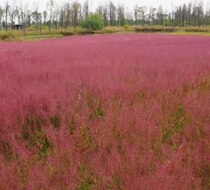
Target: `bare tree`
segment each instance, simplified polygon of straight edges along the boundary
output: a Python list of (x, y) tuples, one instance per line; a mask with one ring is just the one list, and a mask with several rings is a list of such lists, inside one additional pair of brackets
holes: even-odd
[(16, 4), (16, 0), (13, 0), (13, 4), (10, 6), (9, 13), (11, 25), (11, 29), (15, 28), (14, 27), (15, 21), (16, 15), (17, 17), (18, 12)]
[(46, 25), (47, 19), (47, 11), (43, 11), (44, 24), (45, 25)]
[(113, 26), (115, 25), (116, 17), (116, 10), (117, 10), (115, 5), (110, 1), (109, 6), (109, 15), (110, 19), (109, 17), (110, 21), (110, 25)]
[(42, 15), (39, 11), (39, 2), (35, 2), (33, 7), (35, 7), (34, 11), (31, 13), (31, 15), (35, 22), (37, 30), (40, 28), (41, 31), (41, 19)]
[[(106, 5), (103, 6), (103, 12), (102, 10), (103, 14), (104, 26), (108, 26), (108, 6)], [(111, 19), (110, 18), (110, 20), (111, 20)]]
[(134, 14), (135, 24), (137, 27), (138, 23), (138, 5), (136, 4), (134, 8)]
[(30, 11), (28, 7), (28, 4), (24, 5), (23, 5), (21, 1), (18, 8), (18, 16), (22, 24), (24, 35), (25, 33), (25, 32), (27, 25), (30, 25), (30, 18), (31, 20), (30, 15), (31, 15)]
[(145, 23), (146, 16), (147, 8), (148, 7), (142, 6), (144, 7), (139, 7), (139, 14), (140, 18), (139, 18), (141, 23), (139, 24), (144, 25)]
[[(111, 0), (106, 3), (100, 4), (97, 8), (95, 12), (101, 15), (104, 22), (104, 26), (122, 26), (128, 23), (131, 25), (152, 26), (158, 25), (161, 26), (177, 26), (184, 27), (188, 26), (207, 27), (210, 25), (210, 11), (208, 3), (205, 8), (202, 2), (196, 1), (184, 5), (184, 3), (177, 7), (172, 4), (172, 8), (169, 12), (161, 6), (157, 8), (135, 5), (134, 9), (131, 11), (120, 4), (116, 8), (116, 5)], [(81, 5), (77, 0), (72, 0), (71, 3), (64, 3), (59, 6), (55, 4), (55, 0), (48, 0), (46, 10), (40, 13), (39, 1), (34, 3), (31, 11), (28, 6), (23, 6), (21, 2), (19, 7), (15, 4), (17, 0), (4, 0), (6, 1), (2, 6), (0, 2), (0, 29), (4, 28), (6, 31), (10, 28), (13, 29), (14, 24), (18, 17), (18, 22), (23, 24), (23, 28), (30, 26), (31, 18), (33, 19), (33, 24), (36, 25), (36, 28), (41, 30), (43, 24), (48, 26), (50, 31), (54, 27), (55, 29), (72, 27), (77, 27), (82, 20), (86, 19), (88, 15), (91, 11), (91, 6), (90, 0), (84, 0), (84, 4)]]
[(9, 10), (10, 8), (8, 0), (7, 0), (5, 4), (4, 10), (5, 16), (5, 29), (7, 32), (8, 28), (8, 20)]
[(203, 3), (201, 2), (200, 1), (197, 7), (197, 21), (198, 27), (201, 27), (203, 25), (204, 17), (204, 12)]
[(162, 25), (163, 27), (164, 18), (164, 14), (162, 5), (161, 7), (160, 5), (157, 11), (157, 15), (158, 25)]
[(182, 23), (182, 27), (184, 27), (186, 22), (187, 13), (187, 9), (185, 3), (182, 7), (182, 18), (181, 16)]
[(83, 17), (84, 21), (88, 16), (89, 12), (89, 0), (86, 0), (83, 5)]
[(72, 10), (71, 13), (72, 23), (73, 27), (77, 27), (78, 23), (82, 16), (81, 10), (81, 6), (80, 3), (76, 2), (78, 1), (73, 1), (75, 2), (72, 2), (71, 6)]
[(206, 8), (205, 19), (205, 26), (208, 27), (206, 26), (210, 25), (210, 4), (208, 3)]
[(0, 31), (2, 28), (2, 21), (4, 13), (4, 11), (2, 7), (0, 5)]
[(103, 16), (103, 5), (100, 4), (96, 9), (96, 13), (101, 14), (99, 15)]
[(149, 12), (150, 18), (150, 22), (152, 22), (153, 27), (155, 24), (156, 8), (151, 7)]
[(123, 26), (125, 22), (125, 16), (124, 5), (118, 5), (117, 13), (118, 17), (118, 25)]
[(55, 29), (58, 29), (59, 27), (60, 13), (60, 9), (57, 5), (56, 7), (53, 14), (53, 24)]
[(65, 9), (64, 5), (62, 6), (61, 6), (59, 14), (59, 25), (61, 29), (61, 32), (64, 26), (65, 20)]
[(132, 10), (131, 12), (127, 6), (125, 13), (125, 24), (133, 25), (133, 15)]
[(66, 3), (65, 6), (65, 27), (67, 30), (68, 26), (72, 25), (71, 24), (71, 18), (72, 12), (71, 7), (69, 3)]
[(53, 13), (55, 4), (55, 0), (50, 0), (47, 2), (47, 6), (50, 13), (49, 27), (49, 30), (51, 30), (52, 26)]
[(96, 13), (100, 14), (103, 19), (104, 23), (104, 26), (107, 26), (108, 24), (108, 18), (109, 20), (108, 15), (108, 9), (107, 5), (103, 5), (101, 4), (97, 7), (96, 12)]
[(191, 26), (192, 22), (191, 24), (192, 20), (191, 22), (192, 16), (192, 3), (189, 3), (188, 8), (188, 22), (191, 28)]

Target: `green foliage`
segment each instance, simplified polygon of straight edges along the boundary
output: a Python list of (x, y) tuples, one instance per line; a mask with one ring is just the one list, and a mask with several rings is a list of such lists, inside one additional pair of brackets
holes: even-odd
[(97, 108), (96, 111), (96, 113), (95, 113), (98, 118), (102, 118), (103, 116), (103, 110), (101, 108)]
[(11, 145), (10, 146), (9, 142), (5, 141), (1, 141), (0, 144), (0, 154), (2, 152), (6, 160), (11, 161), (13, 157), (13, 153)]
[(70, 122), (69, 125), (69, 129), (70, 135), (73, 135), (75, 131), (76, 126), (76, 122), (74, 117), (73, 117)]
[(91, 133), (90, 128), (88, 127), (80, 127), (80, 133), (78, 138), (77, 139), (76, 147), (78, 151), (85, 152), (91, 152), (95, 150), (96, 146), (95, 141), (92, 134)]
[(99, 29), (95, 29), (91, 28), (89, 24), (91, 22), (87, 19), (79, 24), (83, 28), (77, 27), (79, 28), (71, 28), (60, 30), (52, 29), (54, 30), (49, 31), (47, 27), (42, 26), (42, 30), (41, 31), (37, 31), (35, 27), (31, 27), (26, 29), (27, 30), (23, 33), (22, 31), (17, 30), (5, 32), (0, 30), (0, 41), (35, 41), (45, 39), (60, 38), (66, 36), (78, 35), (95, 34), (101, 34), (120, 33), (137, 32), (135, 33), (142, 32), (160, 32), (160, 33), (164, 32), (175, 33), (181, 35), (201, 35), (208, 36), (210, 35), (209, 30), (210, 29), (192, 28), (178, 28), (167, 26), (169, 27), (163, 27), (153, 26), (143, 27), (137, 26), (139, 27), (134, 27), (127, 22), (124, 23), (126, 24), (122, 27), (109, 27), (103, 28), (104, 24), (102, 19), (99, 23), (102, 23), (102, 27)]
[(103, 20), (100, 14), (95, 14), (91, 13), (93, 14), (89, 14), (85, 21), (81, 22), (81, 27), (83, 28), (95, 30), (99, 30), (103, 28), (104, 25)]
[(83, 165), (82, 163), (78, 165), (79, 174), (80, 178), (84, 178), (85, 170), (85, 168), (84, 163)]
[(37, 143), (38, 151), (37, 153), (40, 158), (44, 158), (47, 157), (48, 150), (50, 149), (51, 145), (49, 139), (48, 139), (44, 130), (40, 130), (42, 131), (36, 133), (37, 142), (35, 143)]
[(79, 188), (76, 189), (78, 190), (90, 190), (92, 189), (92, 185), (94, 184), (92, 177), (85, 177), (85, 175), (86, 169), (84, 164), (79, 164), (78, 168), (79, 172), (79, 176), (81, 180), (82, 178), (81, 183), (81, 184)]
[(139, 94), (139, 100), (143, 100), (142, 99), (146, 98), (147, 95), (145, 91), (140, 91)]
[(91, 179), (92, 178), (88, 178), (87, 180), (83, 182), (79, 188), (76, 190), (91, 190), (92, 189), (92, 185), (93, 183)]
[(98, 107), (100, 108), (97, 108), (97, 109), (93, 111), (94, 112), (90, 114), (89, 117), (89, 118), (91, 121), (95, 119), (96, 118), (103, 118), (104, 114), (102, 108)]
[(128, 30), (129, 28), (129, 24), (127, 20), (126, 20), (124, 25), (124, 29)]
[(162, 140), (162, 142), (166, 141), (170, 136), (171, 132), (170, 134), (170, 131), (165, 131), (167, 132), (163, 133)]
[(15, 38), (15, 35), (11, 32), (9, 32), (5, 33), (7, 32), (4, 32), (0, 33), (0, 40), (4, 40), (3, 41), (10, 39)]
[(136, 27), (134, 28), (135, 32), (177, 32), (178, 30), (172, 27)]
[(177, 131), (183, 127), (184, 125), (182, 119), (183, 121), (184, 110), (183, 106), (180, 105), (180, 107), (179, 105), (174, 115), (174, 130)]
[(61, 121), (59, 116), (57, 115), (56, 115), (52, 117), (51, 116), (50, 121), (54, 128), (59, 128), (61, 124)]
[(23, 126), (23, 129), (22, 134), (23, 132), (23, 137), (25, 140), (29, 140), (31, 135), (35, 133), (37, 131), (41, 130), (41, 125), (45, 123), (44, 119), (36, 115), (34, 116), (30, 115), (32, 116), (27, 117)]
[(25, 124), (23, 125), (22, 134), (23, 139), (27, 141), (29, 146), (29, 150), (33, 151), (34, 149), (36, 156), (38, 156), (40, 158), (45, 158), (47, 155), (48, 151), (52, 146), (48, 137), (44, 129), (42, 129), (42, 125), (45, 123), (44, 119), (38, 116), (33, 116), (35, 117), (29, 116), (31, 117), (26, 118)]
[(120, 178), (116, 175), (114, 175), (111, 182), (110, 183), (108, 187), (108, 189), (121, 189), (121, 182)]
[(199, 28), (193, 27), (195, 28), (187, 28), (186, 27), (185, 32), (191, 32), (195, 33), (200, 32), (207, 32), (208, 34), (209, 30), (208, 28)]
[[(172, 134), (173, 134), (180, 131), (184, 126), (183, 119), (184, 121), (184, 107), (181, 105), (179, 105), (168, 120), (168, 125), (167, 129), (164, 130), (162, 137), (162, 142), (164, 142), (170, 138)], [(163, 126), (162, 128), (164, 128)]]
[(90, 112), (89, 116), (89, 120), (92, 121), (95, 119), (99, 118), (103, 118), (104, 116), (104, 112), (102, 106), (102, 100), (98, 97), (93, 97), (95, 96), (91, 93), (89, 93), (86, 95), (87, 101), (87, 108), (88, 108)]
[(203, 163), (199, 166), (201, 167), (199, 167), (195, 170), (195, 174), (196, 176), (201, 178), (202, 180), (202, 186), (207, 187), (203, 189), (205, 190), (210, 189), (210, 165), (209, 163), (205, 164), (207, 163)]

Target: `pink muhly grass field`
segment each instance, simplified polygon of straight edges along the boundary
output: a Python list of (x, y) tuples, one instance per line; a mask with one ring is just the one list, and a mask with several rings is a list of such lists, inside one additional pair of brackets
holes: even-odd
[(43, 189), (98, 190), (167, 190), (210, 189), (210, 38), (198, 36), (184, 36), (137, 34), (125, 35), (81, 36), (52, 40), (47, 40), (35, 42), (5, 43), (0, 43), (0, 190), (37, 190)]

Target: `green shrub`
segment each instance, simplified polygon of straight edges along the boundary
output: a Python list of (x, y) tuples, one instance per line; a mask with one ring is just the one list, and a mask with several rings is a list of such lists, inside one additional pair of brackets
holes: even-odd
[(124, 27), (124, 29), (128, 30), (127, 29), (129, 28), (129, 24), (125, 24)]
[(95, 30), (99, 30), (103, 28), (104, 25), (103, 20), (100, 14), (95, 14), (91, 13), (93, 14), (89, 14), (85, 21), (81, 22), (81, 27), (83, 28)]
[(184, 32), (196, 32), (194, 33), (201, 32), (209, 32), (209, 30), (205, 28), (188, 28), (184, 30), (186, 31)]
[(3, 32), (1, 33), (0, 34), (0, 40), (6, 40), (11, 38), (15, 38), (15, 35), (12, 33), (10, 32), (6, 33), (8, 32)]
[(176, 32), (177, 30), (177, 29), (170, 27), (136, 27), (134, 28), (135, 32)]

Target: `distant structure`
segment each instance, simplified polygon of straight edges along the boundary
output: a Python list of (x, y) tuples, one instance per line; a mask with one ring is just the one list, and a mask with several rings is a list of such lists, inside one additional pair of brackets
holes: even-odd
[(23, 25), (17, 24), (16, 23), (13, 27), (14, 30), (22, 30), (23, 29)]

